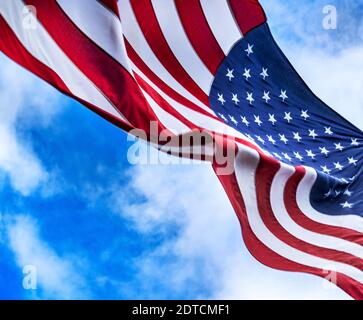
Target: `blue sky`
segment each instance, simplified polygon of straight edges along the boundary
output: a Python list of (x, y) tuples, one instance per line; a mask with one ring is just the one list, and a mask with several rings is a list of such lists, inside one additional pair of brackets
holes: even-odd
[[(124, 133), (77, 103), (62, 95), (0, 55), (0, 299), (166, 299), (225, 298), (242, 299), (269, 298), (277, 299), (290, 298), (348, 298), (345, 294), (319, 279), (308, 275), (279, 272), (262, 266), (251, 257), (242, 243), (239, 226), (227, 198), (209, 166), (200, 164), (188, 165), (130, 165), (127, 159), (127, 150), (132, 144)], [(363, 2), (350, 0), (320, 1), (272, 1), (262, 0), (276, 40), (316, 94), (362, 129), (363, 41)], [(338, 30), (324, 30), (321, 26), (323, 15), (322, 10), (325, 4), (336, 5), (338, 12)], [(25, 290), (22, 286), (24, 265), (34, 265), (37, 270), (37, 290)]]

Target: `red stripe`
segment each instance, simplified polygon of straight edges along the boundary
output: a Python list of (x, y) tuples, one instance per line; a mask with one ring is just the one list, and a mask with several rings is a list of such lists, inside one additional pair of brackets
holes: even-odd
[(146, 82), (137, 74), (135, 72), (135, 77), (138, 83), (143, 90), (147, 92), (158, 105), (159, 106), (164, 110), (176, 118), (191, 129), (195, 129), (198, 127), (197, 126), (180, 114), (156, 91)]
[(250, 31), (256, 27), (266, 22), (266, 16), (258, 0), (229, 0), (230, 6), (233, 13), (241, 31), (244, 36)]
[(363, 245), (363, 234), (357, 231), (342, 227), (327, 225), (317, 222), (312, 220), (303, 213), (298, 206), (296, 197), (297, 193), (297, 189), (299, 184), (305, 175), (306, 171), (303, 167), (297, 167), (296, 171), (292, 177), (288, 180), (284, 193), (284, 200), (286, 204), (286, 207), (291, 217), (296, 223), (304, 228), (313, 232), (333, 236), (339, 238), (362, 245)]
[(217, 120), (220, 121), (218, 117), (214, 116), (206, 111), (183, 96), (170, 87), (153, 72), (139, 56), (125, 37), (125, 43), (127, 52), (129, 57), (132, 61), (143, 73), (143, 74), (159, 88), (170, 97), (181, 104), (193, 110)]
[(117, 0), (97, 0), (110, 10), (117, 16), (119, 17), (119, 12), (117, 2)]
[(322, 258), (351, 265), (362, 271), (363, 271), (363, 260), (351, 254), (335, 250), (317, 246), (297, 238), (282, 227), (276, 217), (271, 206), (271, 198), (270, 200), (272, 182), (276, 174), (280, 170), (280, 165), (278, 161), (272, 161), (271, 159), (262, 155), (256, 173), (256, 188), (258, 207), (262, 219), (267, 228), (279, 239), (283, 242), (303, 252)]
[[(242, 230), (243, 239), (250, 253), (261, 263), (272, 268), (284, 271), (301, 272), (312, 274), (325, 278), (329, 275), (329, 271), (310, 267), (294, 262), (285, 258), (273, 251), (262, 243), (254, 234), (248, 221), (246, 210), (243, 198), (241, 194), (235, 174), (227, 175), (218, 175), (217, 172), (218, 167), (215, 163), (213, 166), (216, 173), (230, 200), (240, 222)], [(336, 277), (336, 285), (356, 299), (363, 299), (363, 285), (360, 283), (343, 274), (337, 272)]]
[[(157, 121), (157, 118), (143, 96), (136, 82), (132, 77), (127, 70), (113, 59), (95, 44), (79, 30), (54, 1), (30, 0), (26, 0), (27, 4), (36, 6), (37, 10), (37, 18), (43, 25), (54, 40), (68, 57), (107, 97), (126, 118), (134, 126), (149, 132), (150, 128), (150, 121)], [(160, 126), (160, 130), (165, 129)]]
[(166, 40), (159, 24), (151, 2), (150, 0), (130, 0), (135, 16), (142, 31), (151, 49), (159, 60), (173, 77), (192, 94), (207, 106), (209, 106), (209, 102), (208, 97), (194, 81), (181, 65), (169, 46)]
[(215, 38), (203, 12), (201, 4), (199, 0), (175, 0), (176, 5), (179, 15), (181, 21), (185, 31), (193, 47), (200, 58), (214, 76), (225, 57), (224, 53)]
[(63, 93), (75, 99), (94, 112), (125, 131), (130, 131), (132, 128), (122, 120), (102, 109), (87, 102), (72, 94), (59, 76), (52, 70), (32, 56), (26, 49), (18, 39), (15, 34), (1, 15), (0, 18), (0, 28), (1, 32), (0, 37), (0, 50), (6, 55), (20, 65), (44, 80)]

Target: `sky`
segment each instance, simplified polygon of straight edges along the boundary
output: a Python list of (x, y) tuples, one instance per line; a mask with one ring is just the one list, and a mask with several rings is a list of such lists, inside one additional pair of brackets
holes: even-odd
[[(134, 143), (123, 132), (79, 104), (64, 96), (0, 54), (0, 299), (350, 299), (345, 293), (319, 278), (309, 275), (276, 271), (260, 264), (249, 254), (242, 241), (239, 224), (227, 197), (209, 165), (200, 163), (178, 164), (175, 160), (162, 155), (163, 164), (130, 164), (127, 157), (128, 150)], [(274, 37), (292, 63), (313, 91), (323, 100), (363, 130), (363, 18), (363, 0), (312, 0), (303, 2), (296, 0), (262, 0)], [(337, 30), (325, 30), (322, 25), (324, 17), (323, 8), (327, 5), (335, 5), (338, 15)], [(34, 285), (31, 289), (25, 284), (27, 266), (31, 266), (36, 276)], [(156, 157), (160, 155), (143, 144), (143, 149)]]

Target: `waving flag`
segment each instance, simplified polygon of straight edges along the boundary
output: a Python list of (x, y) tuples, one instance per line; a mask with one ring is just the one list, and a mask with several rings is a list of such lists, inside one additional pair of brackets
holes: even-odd
[[(262, 263), (276, 269), (314, 274), (332, 281), (356, 299), (363, 299), (363, 225), (362, 132), (326, 105), (314, 95), (293, 68), (272, 37), (263, 11), (257, 0), (34, 0), (0, 0), (0, 49), (9, 57), (71, 97), (76, 99), (114, 124), (132, 133), (134, 129), (146, 132), (145, 138), (162, 150), (164, 143), (153, 132), (150, 123), (155, 123), (158, 131), (177, 138), (203, 131), (208, 132), (214, 143), (221, 149), (233, 150), (233, 171), (228, 173), (219, 171), (221, 166), (206, 144), (199, 152), (204, 159), (211, 162), (235, 210), (241, 224), (244, 241), (253, 256)], [(195, 156), (193, 147), (188, 151), (174, 145), (163, 151), (186, 156)]]

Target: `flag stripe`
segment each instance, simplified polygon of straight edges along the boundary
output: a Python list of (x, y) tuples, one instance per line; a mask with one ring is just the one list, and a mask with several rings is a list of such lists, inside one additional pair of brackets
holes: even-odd
[[(140, 76), (136, 72), (135, 75), (136, 79), (142, 90), (145, 92), (158, 104), (159, 108), (161, 108), (166, 112), (173, 116), (173, 118), (179, 119), (179, 120), (183, 125), (183, 130), (176, 130), (180, 133), (184, 133), (191, 130), (197, 126), (184, 117), (173, 108), (169, 102), (165, 99), (151, 86)], [(168, 124), (165, 121), (165, 126), (169, 128), (174, 132), (176, 128), (173, 127), (172, 123)]]
[(168, 102), (170, 106), (185, 119), (189, 119), (195, 127), (210, 130), (210, 131), (229, 136), (231, 140), (235, 139), (237, 141), (242, 142), (242, 139), (248, 145), (252, 145), (245, 141), (249, 140), (243, 135), (241, 133), (226, 125), (218, 119), (215, 119), (208, 116), (203, 115), (188, 108), (169, 97), (154, 85), (146, 76), (142, 74), (142, 72), (134, 67), (136, 69), (136, 73), (157, 92)]
[(131, 0), (130, 2), (139, 25), (146, 40), (155, 55), (173, 77), (183, 86), (203, 103), (208, 106), (209, 104), (207, 93), (202, 90), (194, 81), (191, 76), (187, 73), (173, 53), (168, 44), (158, 22), (150, 0)]
[[(320, 246), (328, 249), (340, 251), (353, 255), (361, 259), (363, 259), (363, 247), (361, 245), (322, 233), (316, 233), (309, 230), (303, 226), (301, 226), (294, 221), (291, 216), (291, 212), (287, 210), (286, 204), (284, 200), (284, 190), (286, 187), (288, 180), (295, 171), (295, 168), (284, 164), (281, 165), (274, 174), (271, 186), (270, 195), (271, 206), (275, 216), (280, 225), (288, 232), (301, 240), (316, 246)], [(267, 169), (270, 165), (265, 163), (265, 175), (261, 174), (262, 180), (267, 180), (269, 169)], [(363, 260), (360, 261), (360, 263), (363, 269)], [(270, 185), (271, 181), (267, 181), (261, 183), (269, 183)]]
[[(303, 264), (297, 263), (282, 256), (270, 248), (262, 242), (259, 239), (252, 230), (246, 212), (246, 207), (245, 202), (238, 185), (236, 173), (229, 175), (218, 175), (218, 165), (214, 164), (213, 167), (227, 194), (231, 202), (241, 224), (243, 240), (251, 254), (260, 262), (269, 267), (285, 271), (300, 272), (308, 273), (319, 276), (326, 279), (332, 272), (328, 270), (310, 267)], [(336, 284), (353, 297), (353, 298), (358, 299), (363, 296), (363, 285), (359, 282), (343, 274), (337, 272), (333, 274), (336, 276)]]
[[(143, 0), (151, 3), (157, 22), (168, 45), (173, 54), (179, 62), (184, 70), (188, 73), (195, 83), (208, 95), (214, 78), (213, 74), (208, 69), (199, 57), (192, 45), (185, 32), (175, 5), (174, 0)], [(193, 8), (189, 8), (190, 12)]]
[[(148, 104), (145, 98), (142, 94), (136, 82), (129, 72), (111, 58), (80, 31), (58, 6), (56, 2), (44, 2), (41, 0), (27, 0), (26, 3), (37, 7), (37, 18), (65, 53), (79, 68), (108, 98), (113, 104), (126, 118), (135, 127), (140, 128), (148, 132), (150, 121), (157, 121), (157, 118)], [(120, 92), (130, 92), (126, 95), (120, 95)], [(47, 18), (50, 13), (53, 19)], [(72, 38), (67, 35), (72, 33)]]
[(119, 2), (116, 0), (96, 0), (99, 2), (110, 10), (117, 16), (119, 16), (119, 14), (117, 2)]
[(250, 0), (229, 0), (230, 6), (241, 31), (243, 35), (245, 35), (254, 28), (262, 24), (267, 20), (264, 12), (261, 6), (258, 1)]
[[(307, 216), (299, 209), (296, 198), (297, 189), (299, 184), (304, 177), (305, 173), (305, 169), (302, 167), (297, 167), (294, 173), (289, 180), (286, 185), (284, 198), (288, 211), (295, 222), (301, 226), (316, 233), (320, 233), (329, 235), (349, 241), (363, 246), (363, 234), (354, 230), (342, 227), (343, 226), (335, 226), (327, 224), (320, 223), (315, 221), (311, 219)], [(290, 197), (292, 193), (295, 197)]]
[(232, 47), (242, 36), (237, 25), (236, 24), (233, 17), (228, 4), (228, 0), (200, 0), (201, 5), (205, 16), (216, 40), (217, 40), (225, 55), (229, 55), (228, 54)]
[[(273, 187), (275, 183), (279, 183), (282, 191), (284, 186), (278, 177), (279, 163), (275, 161), (268, 160), (261, 158), (256, 173), (256, 192), (259, 210), (263, 222), (270, 232), (282, 242), (296, 249), (314, 256), (337, 262), (346, 263), (355, 267), (360, 270), (363, 270), (361, 255), (362, 248), (355, 248), (352, 243), (347, 243), (340, 244), (336, 238), (336, 249), (329, 248), (334, 241), (334, 238), (331, 244), (326, 237), (319, 236), (321, 243), (313, 241), (317, 234), (310, 234), (308, 241), (304, 236), (302, 240), (301, 233), (293, 229), (291, 224), (287, 223), (288, 214), (286, 211), (284, 201), (278, 201), (279, 195), (273, 195), (271, 198), (271, 194), (277, 190)], [(357, 256), (352, 255), (357, 253)]]
[(159, 120), (164, 126), (166, 128), (174, 134), (176, 135), (178, 134), (182, 134), (190, 131), (190, 128), (184, 125), (183, 123), (170, 113), (161, 108), (160, 105), (165, 102), (161, 100), (157, 101), (156, 102), (155, 96), (151, 97), (148, 92), (147, 92), (143, 90), (142, 91), (149, 104), (157, 116)]
[[(129, 43), (138, 57), (140, 57), (153, 73), (157, 75), (168, 86), (189, 100), (203, 109), (213, 114), (213, 111), (208, 107), (208, 103), (204, 103), (199, 100), (176, 80), (167, 69), (163, 66), (154, 53), (147, 42), (141, 29), (137, 22), (135, 15), (128, 0), (124, 1), (118, 1), (123, 29), (124, 35), (126, 38), (126, 44), (129, 55), (130, 51), (127, 45)], [(138, 66), (138, 61), (132, 53), (129, 57)], [(145, 72), (147, 71), (140, 67)]]
[(216, 73), (219, 66), (225, 57), (225, 56), (222, 50), (214, 36), (208, 23), (205, 17), (199, 0), (190, 0), (187, 2), (183, 0), (176, 0), (175, 2), (179, 15), (181, 21), (188, 38), (194, 49), (200, 58), (212, 74)]
[(331, 261), (327, 259), (320, 258), (294, 248), (280, 239), (273, 233), (268, 228), (265, 224), (262, 217), (260, 216), (261, 212), (259, 211), (257, 197), (255, 188), (253, 188), (256, 177), (256, 171), (259, 160), (259, 156), (257, 152), (240, 146), (240, 150), (237, 155), (236, 162), (236, 174), (238, 185), (244, 198), (247, 199), (245, 202), (247, 217), (252, 230), (261, 242), (277, 253), (289, 260), (311, 267), (324, 270), (331, 270), (330, 266), (334, 266), (334, 271), (344, 274), (361, 283), (363, 280), (363, 274), (360, 270), (349, 265)]
[(310, 193), (316, 179), (316, 172), (313, 168), (304, 167), (306, 173), (304, 177), (298, 186), (296, 195), (297, 203), (301, 211), (310, 219), (319, 223), (326, 224), (334, 226), (347, 228), (358, 232), (363, 234), (362, 218), (357, 216), (352, 215), (346, 216), (335, 216), (324, 214), (322, 214), (313, 208), (310, 202)]
[(128, 131), (132, 129), (127, 123), (123, 121), (120, 115), (114, 110), (114, 113), (110, 113), (105, 109), (100, 108), (100, 105), (94, 105), (89, 101), (84, 100), (80, 97), (73, 94), (67, 87), (63, 81), (54, 71), (31, 55), (19, 40), (13, 31), (4, 19), (2, 15), (0, 15), (0, 28), (2, 32), (0, 39), (0, 50), (5, 54), (11, 57), (16, 62), (52, 85), (63, 93), (77, 100), (91, 110), (122, 129)]
[[(157, 76), (139, 56), (134, 49), (126, 39), (125, 43), (127, 52), (134, 65), (146, 75), (156, 86), (166, 93), (175, 100), (187, 107), (195, 111), (197, 111), (203, 114), (217, 119), (218, 118), (214, 116), (214, 112), (210, 109), (205, 107), (204, 108), (197, 104), (198, 102), (191, 97), (190, 96), (191, 100), (188, 99), (183, 95), (176, 91), (171, 87), (166, 84), (162, 79)], [(191, 101), (194, 100), (195, 102)]]
[[(79, 97), (83, 100), (95, 105), (116, 117), (121, 117), (122, 121), (127, 121), (114, 107), (108, 100), (92, 83), (68, 58), (39, 23), (34, 19), (35, 24), (34, 29), (27, 29), (23, 27), (22, 15), (24, 6), (21, 1), (13, 1), (9, 3), (0, 2), (0, 10), (1, 14), (7, 23), (14, 32), (21, 43), (32, 56), (52, 70), (60, 77), (67, 87), (74, 95)], [(48, 48), (45, 53), (44, 48)]]
[(130, 73), (131, 73), (124, 43), (122, 30), (119, 18), (111, 11), (97, 1), (81, 0), (76, 1), (61, 0), (57, 0), (58, 4), (66, 14), (73, 22), (85, 35), (117, 61)]

